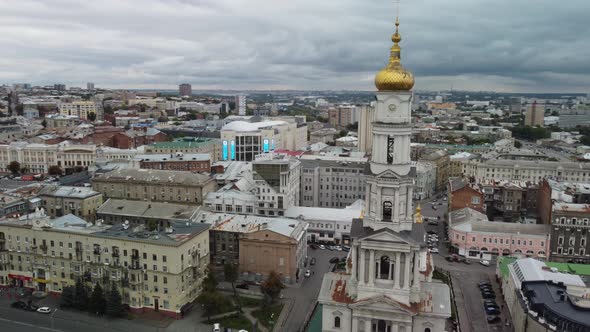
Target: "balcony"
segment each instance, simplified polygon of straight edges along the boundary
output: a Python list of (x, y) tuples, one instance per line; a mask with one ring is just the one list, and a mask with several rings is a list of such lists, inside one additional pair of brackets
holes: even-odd
[(101, 251), (100, 248), (95, 247), (93, 250), (93, 254), (96, 255), (101, 255)]
[(135, 262), (131, 261), (133, 262), (129, 265), (129, 269), (132, 270), (141, 270), (142, 268), (142, 266), (137, 262)]
[(43, 251), (44, 254), (47, 254), (48, 248), (46, 244), (42, 244), (39, 248)]
[(112, 253), (112, 257), (120, 257), (120, 255), (118, 251), (113, 251)]

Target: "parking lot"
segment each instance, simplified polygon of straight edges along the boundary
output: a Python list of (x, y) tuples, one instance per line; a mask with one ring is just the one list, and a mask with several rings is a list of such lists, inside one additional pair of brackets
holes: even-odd
[[(468, 264), (456, 262), (449, 262), (444, 258), (449, 256), (446, 239), (444, 220), (447, 209), (447, 202), (438, 196), (435, 203), (436, 209), (432, 208), (432, 199), (421, 202), (423, 216), (438, 220), (435, 226), (425, 221), (425, 229), (430, 232), (435, 232), (438, 236), (438, 253), (433, 254), (435, 266), (449, 272), (453, 282), (458, 312), (458, 316), (462, 332), (497, 331), (511, 331), (511, 327), (503, 325), (509, 319), (509, 314), (494, 275), (495, 267), (493, 263), (489, 266), (484, 266), (473, 260)], [(495, 300), (499, 308), (501, 322), (488, 324), (484, 307), (484, 300), (477, 283), (488, 279), (495, 293)]]

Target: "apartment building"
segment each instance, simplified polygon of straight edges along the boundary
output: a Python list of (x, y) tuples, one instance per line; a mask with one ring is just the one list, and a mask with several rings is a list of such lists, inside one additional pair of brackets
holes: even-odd
[(336, 108), (329, 109), (328, 112), (329, 123), (334, 127), (340, 129), (345, 129), (349, 125), (359, 122), (360, 116), (361, 108), (356, 106), (340, 106)]
[(102, 205), (103, 201), (102, 194), (91, 189), (93, 188), (65, 186), (49, 185), (40, 190), (39, 195), (42, 201), (42, 206), (50, 217), (59, 217), (70, 214), (81, 218), (92, 223), (96, 220), (96, 210)]
[(483, 193), (469, 185), (466, 179), (460, 178), (454, 178), (449, 180), (448, 191), (448, 211), (450, 212), (468, 207), (485, 214), (486, 209), (484, 197)]
[(23, 287), (51, 293), (59, 293), (67, 286), (72, 286), (79, 277), (90, 286), (99, 282), (105, 288), (115, 283), (120, 288), (123, 300), (134, 312), (155, 311), (180, 319), (190, 303), (199, 295), (206, 268), (209, 262), (209, 224), (195, 224), (177, 223), (166, 229), (154, 232), (141, 227), (130, 227), (123, 225), (90, 224), (80, 218), (70, 215), (51, 220), (46, 216), (40, 215), (33, 219), (15, 222), (0, 221), (0, 280), (0, 285)]
[(538, 160), (514, 160), (492, 159), (477, 159), (464, 162), (464, 176), (473, 178), (477, 182), (491, 181), (495, 180), (516, 181), (523, 181), (538, 182), (547, 177), (558, 181), (577, 182), (590, 182), (590, 164), (586, 163), (542, 161)]
[(560, 262), (573, 262), (586, 264), (590, 264), (590, 246), (588, 242), (590, 238), (590, 205), (586, 204), (559, 202), (552, 203), (551, 220), (551, 256), (552, 260)]
[(257, 203), (256, 209), (260, 215), (276, 216), (280, 216), (284, 215), (284, 211), (290, 207), (299, 205), (300, 199), (300, 187), (301, 163), (295, 159), (289, 159), (288, 156), (270, 154), (259, 156), (252, 164), (252, 171)]
[(525, 123), (524, 121), (525, 126), (529, 126), (533, 127), (537, 126), (544, 127), (545, 105), (536, 103), (536, 101), (531, 104), (527, 105), (525, 115)]
[(419, 159), (419, 161), (424, 162), (429, 162), (435, 165), (436, 171), (436, 181), (435, 190), (438, 192), (445, 190), (449, 179), (449, 171), (450, 159), (449, 155), (446, 151), (442, 150), (437, 150), (426, 155)]
[(174, 203), (193, 204), (201, 204), (205, 195), (209, 192), (217, 190), (217, 184), (211, 176), (199, 173), (181, 172), (163, 170), (133, 169), (118, 169), (110, 172), (96, 175), (92, 180), (93, 189), (103, 194), (107, 198), (154, 201)]
[(86, 168), (95, 163), (96, 153), (96, 146), (92, 145), (76, 145), (67, 143), (63, 143), (52, 145), (22, 142), (13, 142), (9, 144), (0, 145), (0, 172), (9, 172), (8, 165), (13, 161), (17, 161), (20, 165), (24, 173), (30, 173), (47, 174), (50, 167), (55, 165), (60, 166), (65, 172), (79, 168)]
[(60, 115), (71, 116), (75, 116), (79, 118), (84, 120), (88, 119), (88, 115), (93, 112), (96, 117), (98, 114), (98, 109), (97, 104), (93, 101), (86, 101), (78, 100), (80, 101), (64, 102), (60, 102), (58, 105)]
[(364, 199), (366, 186), (364, 173), (367, 161), (367, 157), (347, 157), (335, 155), (303, 155), (298, 158), (301, 163), (300, 205), (308, 207), (320, 207), (343, 208), (352, 204), (359, 199)]

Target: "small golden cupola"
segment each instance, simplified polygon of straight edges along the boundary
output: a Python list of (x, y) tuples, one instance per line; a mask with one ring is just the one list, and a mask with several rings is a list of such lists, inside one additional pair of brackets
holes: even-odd
[(396, 29), (391, 38), (394, 44), (390, 50), (390, 56), (388, 65), (385, 68), (378, 72), (375, 78), (375, 86), (380, 91), (410, 91), (414, 85), (414, 77), (412, 73), (404, 68), (401, 64), (401, 49), (398, 43), (402, 40), (398, 30), (399, 24), (399, 20), (397, 17), (395, 23)]
[(424, 223), (423, 222), (423, 217), (421, 211), (421, 207), (418, 203), (418, 207), (417, 205), (416, 210), (414, 217), (415, 221), (415, 223), (420, 224)]

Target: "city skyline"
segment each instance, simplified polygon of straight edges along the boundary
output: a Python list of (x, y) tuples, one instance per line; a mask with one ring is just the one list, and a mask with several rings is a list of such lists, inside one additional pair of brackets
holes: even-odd
[[(51, 6), (33, 1), (26, 1), (16, 4), (0, 3), (0, 28), (4, 54), (0, 61), (0, 79), (5, 83), (51, 84), (55, 82), (83, 86), (88, 81), (96, 82), (97, 87), (142, 89), (173, 89), (183, 82), (191, 83), (194, 90), (210, 89), (237, 90), (372, 90), (374, 73), (386, 64), (380, 55), (388, 50), (384, 46), (393, 32), (394, 6), (389, 2), (363, 2), (348, 0), (336, 3), (316, 3), (306, 0), (268, 5), (249, 2), (247, 6), (236, 1), (177, 1), (169, 3), (155, 0), (126, 3), (111, 1), (71, 5), (68, 1), (52, 2)], [(502, 0), (492, 6), (463, 0), (443, 5), (432, 0), (401, 3), (401, 32), (405, 66), (417, 74), (416, 90), (461, 90), (515, 92), (586, 92), (590, 81), (590, 69), (585, 60), (588, 51), (585, 45), (588, 29), (582, 8), (590, 5), (579, 0), (558, 4), (542, 0), (534, 6)]]

